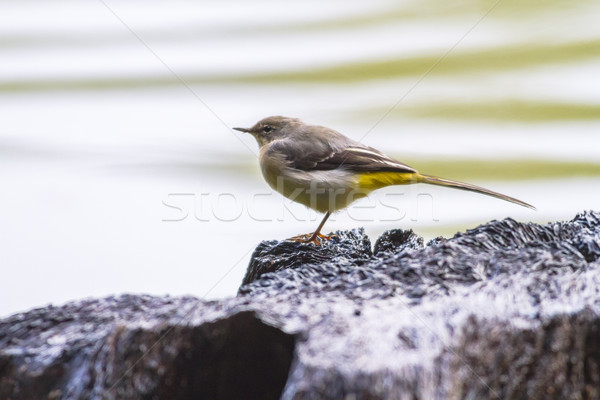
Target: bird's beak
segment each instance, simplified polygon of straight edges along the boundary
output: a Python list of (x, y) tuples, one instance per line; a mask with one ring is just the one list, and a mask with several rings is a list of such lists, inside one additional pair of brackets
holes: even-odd
[(233, 128), (232, 129), (243, 132), (248, 133), (252, 132), (247, 128), (243, 128), (235, 127)]

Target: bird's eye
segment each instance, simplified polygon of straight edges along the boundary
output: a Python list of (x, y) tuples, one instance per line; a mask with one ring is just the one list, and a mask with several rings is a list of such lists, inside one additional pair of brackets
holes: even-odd
[(274, 129), (271, 126), (267, 125), (265, 126), (264, 126), (262, 130), (264, 131), (262, 132), (268, 133), (272, 131)]

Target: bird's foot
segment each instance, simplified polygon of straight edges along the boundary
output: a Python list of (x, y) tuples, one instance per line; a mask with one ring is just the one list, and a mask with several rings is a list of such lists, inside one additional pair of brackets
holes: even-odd
[(338, 236), (334, 234), (328, 235), (324, 235), (319, 233), (315, 234), (315, 233), (308, 234), (300, 235), (289, 238), (286, 240), (302, 243), (313, 243), (316, 245), (321, 245), (322, 241), (331, 239)]

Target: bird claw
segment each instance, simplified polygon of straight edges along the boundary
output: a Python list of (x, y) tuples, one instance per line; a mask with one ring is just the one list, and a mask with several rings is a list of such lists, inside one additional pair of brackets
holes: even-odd
[(334, 237), (338, 236), (334, 234), (329, 235), (325, 235), (318, 233), (319, 234), (310, 233), (312, 234), (307, 234), (295, 236), (287, 239), (287, 240), (300, 243), (313, 243), (316, 245), (321, 245), (322, 241), (326, 240), (330, 240)]

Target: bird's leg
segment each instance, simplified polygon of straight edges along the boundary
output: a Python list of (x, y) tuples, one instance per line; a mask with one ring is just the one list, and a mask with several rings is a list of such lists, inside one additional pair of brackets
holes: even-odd
[(303, 243), (309, 243), (311, 242), (317, 245), (321, 245), (321, 240), (330, 240), (334, 235), (324, 235), (320, 233), (320, 232), (324, 225), (327, 220), (332, 213), (328, 211), (325, 215), (323, 219), (314, 233), (310, 234), (301, 235), (290, 238), (287, 240)]

